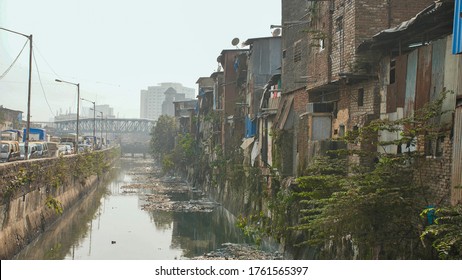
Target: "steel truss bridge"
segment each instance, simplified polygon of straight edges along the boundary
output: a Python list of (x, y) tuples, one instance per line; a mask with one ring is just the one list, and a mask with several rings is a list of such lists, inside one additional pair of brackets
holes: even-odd
[[(153, 126), (155, 125), (155, 121), (146, 119), (125, 119), (113, 118), (109, 119), (93, 118), (84, 118), (79, 120), (79, 134), (91, 134), (95, 130), (98, 134), (101, 130), (105, 133), (118, 134), (127, 134), (140, 133), (149, 135)], [(54, 125), (57, 134), (76, 133), (76, 120), (65, 120), (63, 121), (55, 121)]]
[[(149, 147), (150, 135), (152, 128), (155, 124), (155, 121), (146, 119), (118, 119), (84, 118), (79, 120), (79, 135), (93, 135), (93, 132), (98, 138), (101, 134), (105, 138), (115, 141), (121, 145), (122, 152), (126, 154), (143, 154), (144, 156), (149, 153)], [(66, 120), (64, 121), (55, 121), (53, 126), (55, 129), (55, 135), (64, 135), (70, 133), (76, 133), (76, 120)]]

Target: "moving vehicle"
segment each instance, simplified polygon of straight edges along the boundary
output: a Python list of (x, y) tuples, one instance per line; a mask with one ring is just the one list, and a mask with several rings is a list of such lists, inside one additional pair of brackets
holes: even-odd
[(29, 142), (35, 144), (37, 152), (37, 157), (41, 158), (48, 157), (48, 147), (47, 142)]
[(75, 147), (74, 142), (61, 142), (60, 145), (65, 145), (69, 146), (70, 152), (70, 154), (73, 154), (75, 150)]
[(47, 142), (48, 150), (48, 156), (51, 157), (57, 157), (58, 155), (58, 147), (59, 143), (55, 142)]
[(80, 141), (82, 138), (83, 137), (79, 137), (79, 141), (76, 141), (77, 138), (75, 133), (71, 133), (64, 135), (60, 137), (60, 144), (67, 144), (71, 145), (73, 149), (77, 146), (78, 142), (80, 143)]
[(17, 141), (0, 141), (0, 162), (8, 162), (18, 160), (20, 159), (20, 153), (19, 142)]
[(8, 129), (10, 130), (5, 130), (1, 131), (0, 136), (0, 140), (11, 141), (16, 141), (21, 142), (22, 140), (22, 134), (20, 130), (12, 129)]
[(92, 146), (88, 144), (79, 144), (78, 148), (79, 150), (79, 152), (88, 152), (92, 151)]
[[(37, 128), (30, 128), (30, 132), (29, 141), (47, 141), (47, 137), (45, 129)], [(27, 129), (24, 129), (23, 134), (23, 141), (24, 143), (27, 137)]]
[[(29, 142), (28, 157), (28, 159), (39, 158), (39, 153), (38, 155), (36, 143), (32, 142)], [(25, 143), (23, 142), (21, 143), (19, 143), (20, 155), (20, 159), (25, 159)]]
[(64, 155), (68, 155), (72, 154), (72, 147), (69, 145), (60, 143), (59, 145), (58, 143), (58, 156)]

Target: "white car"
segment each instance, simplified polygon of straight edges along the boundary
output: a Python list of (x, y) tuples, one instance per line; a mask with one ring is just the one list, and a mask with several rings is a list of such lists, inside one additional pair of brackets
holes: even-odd
[(64, 144), (59, 144), (58, 147), (58, 155), (68, 155), (72, 154), (72, 147), (70, 145)]

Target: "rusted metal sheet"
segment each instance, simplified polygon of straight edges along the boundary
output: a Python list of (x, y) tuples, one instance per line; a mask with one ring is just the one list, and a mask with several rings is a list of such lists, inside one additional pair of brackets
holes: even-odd
[(391, 113), (396, 112), (398, 107), (403, 108), (405, 104), (406, 84), (406, 79), (407, 59), (408, 59), (407, 55), (402, 55), (395, 58), (394, 66), (389, 66), (394, 70), (390, 70), (390, 83), (387, 88), (387, 94), (386, 103), (387, 113)]
[(446, 50), (446, 39), (441, 39), (433, 43), (432, 54), (432, 67), (431, 74), (432, 72), (431, 83), (431, 89), (430, 100), (436, 100), (440, 95), (443, 90), (444, 86), (444, 69)]
[(427, 45), (419, 48), (418, 53), (418, 60), (416, 80), (416, 85), (415, 108), (416, 110), (422, 108), (425, 104), (429, 102), (430, 98), (431, 79), (432, 61), (432, 45)]
[(276, 117), (275, 124), (276, 128), (281, 130), (284, 129), (287, 119), (292, 108), (293, 99), (293, 95), (289, 95), (282, 95), (281, 99)]
[(417, 66), (418, 50), (415, 50), (408, 55), (407, 71), (406, 76), (406, 87), (405, 100), (404, 113), (404, 117), (408, 117), (413, 114), (415, 101), (416, 89)]
[(396, 112), (397, 94), (397, 84), (395, 81), (395, 83), (388, 85), (387, 90), (386, 107), (386, 111), (387, 113), (391, 113)]
[(456, 204), (462, 202), (462, 188), (457, 188), (462, 185), (462, 106), (456, 107), (454, 122), (453, 152), (452, 176), (451, 183), (452, 186), (451, 191), (451, 203)]
[(292, 107), (293, 101), (293, 95), (291, 95), (288, 99), (283, 110), (282, 118), (280, 123), (279, 124), (279, 129), (284, 129), (286, 125), (287, 120), (290, 112), (293, 110), (293, 105)]
[(407, 55), (402, 55), (398, 57), (397, 56), (396, 65), (396, 106), (400, 108), (403, 108), (405, 104), (406, 86), (407, 65), (408, 57)]

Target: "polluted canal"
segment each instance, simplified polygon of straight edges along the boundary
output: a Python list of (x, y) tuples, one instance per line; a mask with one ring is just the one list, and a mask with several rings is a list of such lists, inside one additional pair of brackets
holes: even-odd
[(39, 259), (48, 260), (57, 259), (130, 260), (209, 259), (280, 259), (279, 253), (270, 253), (256, 250), (251, 241), (243, 235), (240, 229), (236, 227), (236, 218), (220, 205), (209, 199), (200, 190), (194, 189), (178, 178), (161, 176), (160, 172), (151, 159), (133, 158), (122, 158), (119, 165), (112, 169), (110, 179), (97, 187), (79, 203), (69, 210), (50, 228), (17, 255), (14, 259)]

